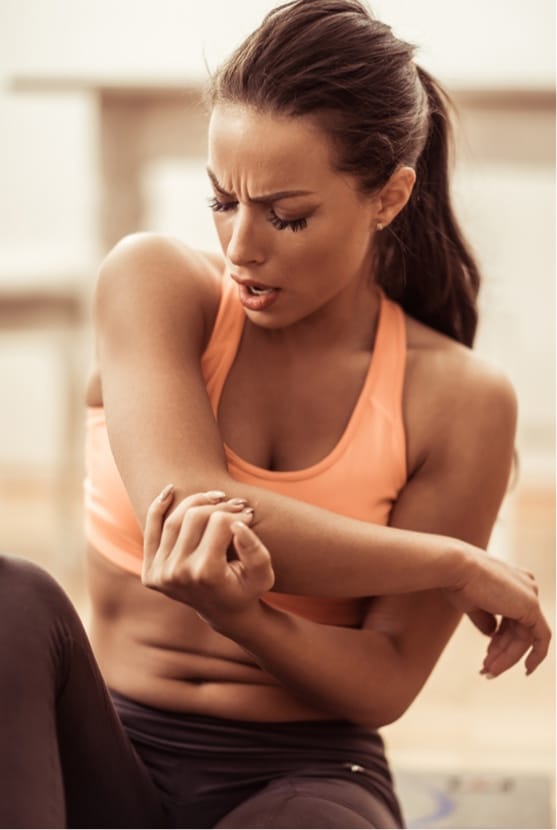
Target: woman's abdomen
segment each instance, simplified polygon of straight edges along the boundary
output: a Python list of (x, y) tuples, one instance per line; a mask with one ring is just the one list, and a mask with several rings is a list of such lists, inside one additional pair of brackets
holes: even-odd
[(328, 715), (303, 703), (290, 694), (270, 675), (262, 670), (248, 653), (231, 640), (217, 633), (189, 607), (143, 586), (138, 576), (119, 568), (89, 546), (87, 569), (91, 608), (88, 628), (94, 652), (108, 686), (125, 696), (150, 706), (182, 712), (258, 721), (327, 719)]

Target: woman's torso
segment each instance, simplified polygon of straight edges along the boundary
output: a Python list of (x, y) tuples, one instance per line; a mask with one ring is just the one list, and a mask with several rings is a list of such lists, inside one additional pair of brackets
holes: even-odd
[[(412, 359), (408, 360), (406, 337), (416, 324), (404, 318), (399, 308), (383, 299), (376, 329), (367, 343), (347, 351), (336, 348), (298, 355), (296, 360), (274, 361), (253, 340), (254, 331), (244, 326), (231, 294), (227, 292), (228, 315), (223, 303), (213, 309), (215, 327), (202, 361), (206, 383), (227, 449), (229, 469), (234, 478), (251, 482), (359, 518), (387, 524), (390, 508), (420, 453), (420, 442), (405, 434), (409, 403), (402, 387), (405, 375), (412, 372)], [(122, 694), (151, 705), (187, 712), (254, 720), (296, 720), (328, 717), (325, 713), (301, 703), (259, 667), (243, 649), (210, 628), (192, 609), (143, 587), (132, 559), (120, 562), (89, 544), (87, 570), (92, 602), (90, 628), (93, 645), (107, 683)], [(363, 601), (330, 602), (278, 597), (277, 604), (330, 624), (357, 625), (363, 614)], [(108, 442), (103, 419), (101, 384), (97, 368), (92, 369), (86, 396), (95, 442)], [(374, 446), (358, 445), (368, 424), (377, 433)], [(376, 491), (374, 506), (365, 505), (357, 495), (363, 487)], [(387, 479), (373, 481), (373, 470), (391, 465)], [(136, 536), (129, 543), (138, 547), (140, 528), (131, 529)], [(107, 445), (102, 448), (106, 463), (112, 463)], [(393, 344), (402, 350), (393, 362)], [(373, 390), (377, 390), (372, 407), (367, 401)], [(219, 334), (231, 321), (233, 331)], [(321, 488), (324, 492), (313, 499), (312, 492)], [(125, 499), (121, 490), (114, 498)]]

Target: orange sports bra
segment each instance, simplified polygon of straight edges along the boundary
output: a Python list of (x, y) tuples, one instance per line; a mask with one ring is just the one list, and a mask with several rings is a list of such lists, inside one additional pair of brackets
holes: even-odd
[[(319, 462), (305, 469), (293, 471), (271, 471), (257, 467), (241, 458), (230, 447), (225, 447), (229, 473), (234, 479), (267, 489), (360, 520), (386, 525), (393, 505), (407, 478), (405, 437), (402, 413), (402, 400), (406, 354), (405, 320), (401, 308), (382, 294), (374, 347), (364, 384), (345, 431), (332, 451)], [(88, 407), (86, 423), (85, 533), (91, 545), (115, 564), (137, 575), (141, 572), (143, 536), (110, 449), (103, 407)], [(244, 326), (245, 316), (233, 281), (224, 276), (222, 295), (213, 331), (201, 360), (201, 367), (215, 418), (224, 383), (235, 358)], [(338, 625), (356, 625), (360, 622), (365, 600), (299, 596), (270, 592), (264, 599), (272, 605), (322, 623)]]

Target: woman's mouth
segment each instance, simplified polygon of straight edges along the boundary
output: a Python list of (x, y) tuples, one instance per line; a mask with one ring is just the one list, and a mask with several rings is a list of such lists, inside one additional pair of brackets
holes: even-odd
[(277, 299), (280, 293), (281, 289), (260, 284), (250, 281), (249, 283), (238, 283), (239, 287), (239, 297), (240, 301), (245, 308), (254, 311), (262, 311), (268, 309)]
[(277, 290), (270, 287), (266, 287), (253, 285), (246, 285), (251, 294), (256, 296), (260, 296), (271, 292)]

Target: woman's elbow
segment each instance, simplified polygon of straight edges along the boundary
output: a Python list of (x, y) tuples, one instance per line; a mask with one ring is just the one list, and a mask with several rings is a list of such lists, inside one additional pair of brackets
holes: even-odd
[(372, 693), (366, 698), (365, 694), (360, 695), (358, 700), (351, 705), (349, 714), (345, 715), (348, 719), (357, 724), (375, 729), (379, 729), (395, 722), (406, 712), (417, 695), (410, 690), (397, 691), (385, 685), (385, 690), (375, 697)]

